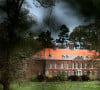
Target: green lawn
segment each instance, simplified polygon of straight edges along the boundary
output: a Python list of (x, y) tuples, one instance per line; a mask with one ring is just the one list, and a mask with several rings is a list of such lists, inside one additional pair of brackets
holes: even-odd
[[(16, 84), (16, 82), (12, 84), (11, 85), (11, 90), (100, 90), (100, 83), (96, 81), (88, 82), (70, 82), (72, 81), (64, 82), (28, 82), (24, 81), (26, 82), (19, 82), (21, 83), (17, 82)], [(2, 88), (0, 88), (0, 90), (2, 90)]]

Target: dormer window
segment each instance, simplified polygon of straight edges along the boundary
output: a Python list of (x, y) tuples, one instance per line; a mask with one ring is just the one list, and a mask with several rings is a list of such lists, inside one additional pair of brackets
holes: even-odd
[(81, 57), (84, 61), (84, 56), (80, 56)]
[(53, 55), (51, 54), (49, 54), (50, 58), (53, 59)]
[(71, 57), (68, 55), (66, 55), (66, 58), (69, 59)]
[(90, 56), (86, 56), (87, 60), (90, 60)]
[(41, 55), (42, 54), (37, 54), (37, 58), (40, 59)]
[(66, 56), (64, 55), (61, 56), (63, 57), (61, 58), (66, 59)]

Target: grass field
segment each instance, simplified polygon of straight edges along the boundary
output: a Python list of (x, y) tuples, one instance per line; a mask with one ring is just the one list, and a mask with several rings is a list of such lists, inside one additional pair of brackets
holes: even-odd
[[(16, 82), (12, 84), (11, 85), (10, 89), (11, 88), (10, 90), (100, 90), (100, 83), (98, 81), (86, 82), (70, 82), (72, 81), (64, 82), (29, 82), (23, 81), (25, 82)], [(0, 90), (2, 90), (2, 88), (0, 85)]]

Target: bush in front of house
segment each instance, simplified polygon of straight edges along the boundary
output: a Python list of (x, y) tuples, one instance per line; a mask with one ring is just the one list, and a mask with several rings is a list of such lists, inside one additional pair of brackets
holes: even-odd
[(54, 81), (54, 79), (53, 75), (48, 75), (46, 78), (47, 83), (48, 82), (50, 82)]
[(78, 76), (74, 75), (73, 76), (69, 76), (68, 79), (69, 80), (74, 81), (78, 81)]
[(37, 78), (37, 80), (41, 82), (42, 81), (44, 81), (44, 77), (45, 79), (44, 75), (40, 74), (42, 75), (38, 75)]
[(82, 81), (88, 81), (89, 79), (90, 78), (86, 75), (83, 75), (82, 77), (81, 75)]

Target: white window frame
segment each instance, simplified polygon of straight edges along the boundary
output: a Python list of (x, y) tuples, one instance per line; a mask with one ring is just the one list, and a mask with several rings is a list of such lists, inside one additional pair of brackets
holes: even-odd
[(87, 60), (90, 60), (90, 56), (86, 56)]
[(57, 71), (55, 71), (54, 74), (54, 76), (57, 76)]
[(72, 63), (72, 69), (76, 68), (75, 67), (75, 63)]
[(52, 71), (49, 71), (49, 75), (52, 75)]
[(53, 60), (53, 55), (52, 54), (49, 55), (51, 60), (52, 58)]
[(65, 61), (66, 57), (65, 54), (64, 56), (63, 54), (62, 57)]
[(52, 63), (50, 63), (50, 69), (52, 69)]
[(64, 69), (64, 63), (61, 63), (61, 69)]
[(87, 63), (85, 63), (85, 70), (87, 67)]
[(93, 63), (91, 63), (91, 69), (93, 69)]
[(66, 69), (69, 69), (69, 63), (66, 64)]
[(57, 69), (57, 64), (55, 62), (55, 69)]
[(76, 63), (76, 69), (78, 69), (78, 63)]
[(81, 70), (83, 65), (81, 62), (80, 65)]
[(68, 55), (65, 56), (67, 57), (65, 58), (70, 59), (70, 56)]
[(84, 56), (82, 56), (81, 57), (84, 61)]

